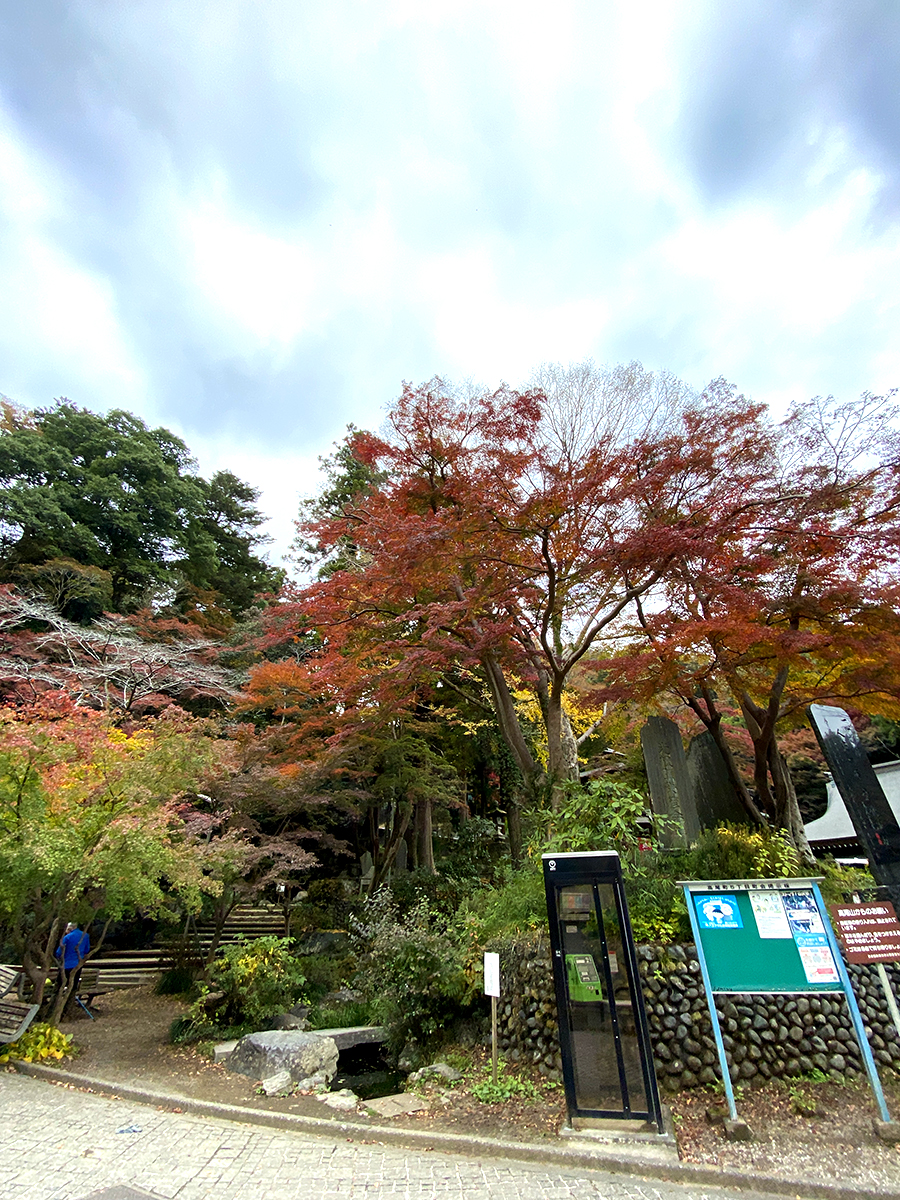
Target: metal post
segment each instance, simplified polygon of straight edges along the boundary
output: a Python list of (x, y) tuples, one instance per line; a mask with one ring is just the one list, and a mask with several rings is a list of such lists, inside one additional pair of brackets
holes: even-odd
[(498, 997), (491, 995), (491, 1002), (492, 1032), (492, 1057), (493, 1083), (497, 1085), (498, 1079)]
[(882, 986), (887, 1004), (895, 1027), (900, 1036), (900, 1014), (890, 981), (883, 963), (879, 962), (876, 967)]
[(690, 887), (684, 886), (684, 893), (702, 977), (707, 998), (714, 1038), (717, 1048), (725, 1093), (731, 1120), (737, 1120), (737, 1113), (732, 1083), (713, 993), (705, 958)]
[(812, 887), (827, 940), (837, 968), (847, 1001), (854, 1029), (881, 1117), (884, 1122), (891, 1122), (880, 1080), (848, 973), (817, 883), (811, 880)]

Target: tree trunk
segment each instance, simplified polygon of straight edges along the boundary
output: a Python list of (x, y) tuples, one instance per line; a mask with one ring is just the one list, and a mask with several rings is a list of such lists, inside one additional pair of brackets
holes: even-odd
[(534, 757), (522, 732), (514, 702), (501, 667), (492, 653), (485, 652), (482, 661), (501, 733), (521, 774), (530, 798), (536, 799), (543, 772)]
[(418, 847), (414, 829), (410, 827), (405, 833), (404, 838), (407, 848), (407, 863), (409, 871), (415, 871), (418, 866)]
[(570, 722), (562, 704), (562, 686), (556, 683), (550, 686), (546, 674), (538, 675), (537, 691), (546, 730), (548, 750), (548, 775), (550, 783), (550, 802), (552, 811), (557, 811), (563, 797), (565, 782), (578, 780), (578, 748)]
[(204, 960), (204, 967), (209, 967), (214, 960), (224, 932), (224, 927), (228, 918), (239, 903), (240, 897), (234, 889), (228, 897), (227, 890), (223, 890), (223, 894), (215, 911), (213, 935)]
[(513, 869), (520, 869), (522, 862), (522, 853), (523, 849), (522, 840), (521, 808), (518, 796), (510, 795), (506, 805), (506, 823), (510, 858)]
[(416, 806), (416, 826), (417, 856), (419, 868), (434, 875), (435, 871), (433, 848), (433, 841), (432, 802), (429, 798), (418, 802)]
[(38, 962), (26, 951), (23, 957), (23, 970), (31, 985), (32, 992), (31, 997), (31, 1002), (40, 1005), (43, 1001), (44, 992), (49, 971), (53, 968), (42, 962)]
[(736, 795), (754, 824), (766, 825), (765, 817), (756, 804), (738, 768), (721, 728), (722, 715), (716, 708), (708, 691), (703, 689), (704, 706), (694, 697), (685, 697), (687, 704), (708, 730), (720, 752), (727, 769), (731, 783)]
[(782, 826), (789, 835), (805, 866), (815, 867), (816, 861), (808, 841), (798, 803), (795, 788), (786, 759), (773, 739), (770, 750), (770, 765), (776, 800), (777, 810), (782, 816)]
[(379, 853), (375, 863), (369, 894), (373, 895), (386, 879), (394, 860), (399, 843), (405, 835), (412, 815), (412, 808), (408, 805), (404, 805), (402, 814), (395, 807), (393, 824), (386, 844), (383, 850), (379, 849)]
[[(111, 917), (105, 923), (96, 944), (80, 963), (79, 967), (70, 971), (62, 970), (62, 985), (55, 995), (51, 1009), (47, 1019), (49, 1024), (58, 1026), (68, 1001), (75, 991), (83, 967), (98, 954), (104, 943), (107, 931), (111, 922)], [(85, 929), (90, 929), (94, 919), (85, 922)]]

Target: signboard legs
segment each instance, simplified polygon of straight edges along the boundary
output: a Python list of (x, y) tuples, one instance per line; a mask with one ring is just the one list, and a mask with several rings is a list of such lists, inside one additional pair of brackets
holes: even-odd
[(839, 973), (847, 1001), (854, 1030), (882, 1120), (887, 1123), (891, 1120), (864, 1025), (846, 968), (843, 956), (837, 942), (831, 923), (827, 918), (825, 905), (817, 883), (813, 882), (812, 887), (823, 921), (824, 930)]
[(491, 998), (492, 1040), (492, 1078), (495, 1085), (498, 1081), (498, 1000), (500, 993), (500, 977), (499, 954), (495, 952), (484, 952), (484, 969), (485, 991)]
[(737, 1113), (733, 1087), (728, 1063), (709, 973), (702, 947), (702, 943), (695, 909), (689, 888), (685, 886), (685, 898), (693, 936), (708, 1004), (713, 1033), (719, 1060), (725, 1094), (731, 1120), (737, 1120)]

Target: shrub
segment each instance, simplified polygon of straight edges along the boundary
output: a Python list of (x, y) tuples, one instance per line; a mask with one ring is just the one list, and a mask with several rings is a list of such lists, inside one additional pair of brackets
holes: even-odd
[(685, 877), (700, 879), (737, 879), (802, 876), (806, 874), (798, 854), (784, 831), (729, 824), (723, 824), (715, 828), (703, 831), (688, 855), (691, 874)]
[(291, 914), (291, 928), (299, 931), (327, 929), (348, 929), (351, 914), (359, 903), (355, 897), (348, 895), (344, 879), (317, 879), (310, 882), (307, 889), (307, 898), (293, 906)]
[(357, 961), (354, 955), (316, 954), (299, 956), (297, 960), (307, 980), (306, 994), (313, 1002), (318, 998), (348, 985), (356, 970)]
[(407, 913), (422, 901), (426, 902), (432, 912), (448, 915), (457, 911), (467, 890), (465, 883), (457, 879), (422, 869), (418, 869), (410, 872), (396, 872), (392, 878), (389, 889), (399, 913), (403, 915)]
[(448, 932), (445, 919), (421, 900), (404, 915), (400, 914), (389, 892), (385, 890), (370, 898), (355, 931), (362, 952), (357, 984), (371, 1003), (372, 1017), (386, 1027), (388, 1045), (397, 1052), (407, 1041), (430, 1042), (462, 1011), (466, 990), (466, 979), (458, 949)]
[[(643, 835), (638, 822), (645, 814), (646, 800), (640, 791), (619, 780), (603, 777), (592, 781), (586, 786), (572, 782), (566, 784), (558, 811), (531, 813), (529, 820), (537, 826), (530, 840), (529, 852), (534, 856), (540, 853), (578, 852), (605, 849), (623, 850), (637, 847)], [(657, 828), (661, 819), (656, 817)]]
[(162, 972), (156, 983), (154, 990), (157, 995), (184, 995), (192, 989), (196, 976), (192, 969), (182, 966), (173, 966)]
[(461, 905), (457, 923), (468, 927), (480, 943), (485, 944), (493, 938), (520, 933), (535, 929), (546, 929), (547, 917), (545, 893), (542, 875), (537, 867), (527, 867), (521, 871), (513, 872), (502, 886), (482, 888), (470, 895)]
[[(248, 941), (242, 939), (223, 948), (210, 969), (211, 990), (223, 992), (222, 1000), (215, 1010), (215, 1022), (232, 1025), (259, 1022), (285, 1010), (305, 998), (306, 980), (299, 961), (290, 951), (291, 939), (268, 936)], [(208, 1000), (201, 998), (194, 1007), (198, 1013), (208, 1009)]]
[(514, 1098), (537, 1099), (541, 1095), (534, 1083), (530, 1080), (507, 1075), (504, 1066), (501, 1062), (498, 1067), (496, 1084), (491, 1076), (474, 1084), (471, 1090), (476, 1099), (484, 1103), (502, 1103)]
[(72, 1053), (72, 1036), (65, 1034), (55, 1026), (42, 1022), (34, 1022), (17, 1041), (6, 1045), (0, 1055), (0, 1063), (7, 1063), (14, 1059), (30, 1063), (40, 1062), (48, 1059), (59, 1060)]
[(437, 864), (442, 875), (470, 885), (492, 877), (496, 866), (496, 861), (502, 850), (503, 845), (493, 821), (483, 817), (471, 816), (459, 825), (458, 829), (449, 837), (438, 839), (436, 847)]

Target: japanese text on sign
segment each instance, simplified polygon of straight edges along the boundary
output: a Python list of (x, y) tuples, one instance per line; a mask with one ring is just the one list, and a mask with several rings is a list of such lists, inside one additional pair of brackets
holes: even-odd
[(870, 963), (900, 961), (900, 926), (893, 905), (887, 902), (834, 905), (829, 907), (836, 932), (842, 944), (847, 961), (853, 963)]

